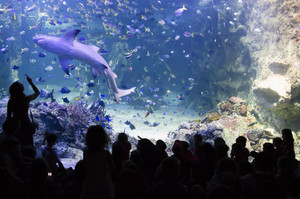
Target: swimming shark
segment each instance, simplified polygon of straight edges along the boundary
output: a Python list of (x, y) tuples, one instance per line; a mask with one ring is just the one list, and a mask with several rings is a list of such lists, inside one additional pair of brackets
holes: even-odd
[(34, 42), (39, 46), (44, 49), (55, 54), (59, 57), (60, 64), (62, 69), (65, 73), (69, 74), (69, 65), (72, 59), (78, 60), (87, 64), (92, 67), (92, 74), (94, 78), (101, 74), (107, 79), (108, 85), (114, 92), (115, 100), (119, 102), (120, 97), (133, 93), (136, 87), (124, 90), (118, 88), (115, 80), (117, 76), (111, 69), (110, 67), (103, 57), (98, 53), (99, 47), (96, 46), (86, 45), (79, 42), (75, 41), (75, 38), (81, 30), (76, 29), (66, 32), (61, 38), (57, 37), (45, 35), (38, 35), (33, 38)]

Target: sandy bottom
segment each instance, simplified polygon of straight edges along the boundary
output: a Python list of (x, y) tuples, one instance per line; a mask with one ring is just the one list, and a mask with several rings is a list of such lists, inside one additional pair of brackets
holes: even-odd
[[(148, 112), (146, 108), (142, 109), (137, 109), (123, 102), (119, 104), (115, 103), (111, 103), (105, 100), (104, 101), (106, 105), (105, 110), (106, 114), (110, 115), (112, 120), (111, 122), (114, 133), (119, 133), (124, 131), (130, 136), (137, 138), (139, 136), (143, 138), (154, 139), (156, 140), (160, 139), (164, 140), (168, 138), (168, 133), (171, 131), (176, 131), (179, 126), (182, 122), (193, 120), (202, 118), (193, 110), (189, 110), (179, 105), (180, 101), (176, 100), (177, 93), (172, 93), (163, 99), (170, 105), (161, 107), (157, 110), (145, 117)], [(57, 102), (61, 104), (64, 103), (61, 99), (66, 97), (71, 100), (79, 96), (79, 93), (73, 90), (68, 94), (63, 94), (56, 92), (62, 88), (54, 85), (49, 88), (55, 89), (54, 96)], [(74, 167), (79, 160), (65, 158), (61, 160), (65, 167), (65, 168)], [(133, 126), (134, 124), (135, 129), (131, 129), (129, 125), (124, 122), (129, 121)]]
[[(137, 110), (130, 106), (121, 104), (113, 104), (107, 106), (106, 109), (108, 115), (111, 115), (112, 119), (112, 126), (115, 133), (125, 132), (131, 136), (135, 137), (139, 136), (145, 138), (152, 139), (166, 139), (169, 132), (177, 129), (182, 122), (191, 120), (200, 119), (199, 115), (194, 111), (181, 108), (181, 112), (178, 108), (178, 106), (169, 106), (163, 107), (158, 110), (154, 110), (154, 112), (146, 117), (147, 110)], [(130, 126), (125, 124), (126, 120), (130, 122), (135, 126), (135, 129), (131, 129)], [(157, 126), (153, 125), (154, 123), (158, 124)]]
[[(134, 107), (130, 106), (123, 102), (119, 104), (115, 103), (111, 103), (105, 100), (104, 101), (106, 105), (105, 109), (107, 114), (111, 116), (112, 122), (112, 127), (114, 132), (117, 133), (124, 132), (131, 136), (135, 137), (139, 136), (145, 138), (152, 139), (166, 139), (169, 132), (177, 129), (182, 122), (192, 120), (199, 119), (200, 117), (196, 111), (190, 110), (184, 108), (179, 105), (180, 102), (177, 98), (178, 93), (172, 93), (167, 96), (163, 96), (164, 101), (171, 105), (161, 107), (157, 110), (145, 117), (148, 111), (145, 107), (143, 110), (134, 109)], [(70, 100), (74, 99), (80, 96), (79, 92), (72, 89), (69, 94), (62, 94), (58, 92), (61, 88), (56, 85), (52, 85), (48, 87), (54, 90), (54, 96), (57, 102), (61, 104), (65, 102), (61, 99), (66, 97)], [(125, 124), (126, 121), (128, 121), (135, 126), (135, 129), (131, 129), (130, 126)], [(157, 126), (153, 125), (155, 123), (159, 124)], [(145, 124), (145, 122), (149, 122), (149, 124)]]

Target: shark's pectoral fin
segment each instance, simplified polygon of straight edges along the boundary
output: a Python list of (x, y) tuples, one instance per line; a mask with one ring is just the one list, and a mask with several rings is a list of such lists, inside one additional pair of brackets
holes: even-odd
[(118, 77), (114, 72), (113, 74), (113, 78), (116, 79)]
[(101, 74), (102, 74), (106, 75), (104, 76), (107, 77), (107, 75), (104, 71), (108, 68), (106, 66), (102, 64), (103, 65), (97, 66), (93, 66), (92, 69), (92, 74), (94, 78), (95, 78)]
[(74, 30), (70, 30), (72, 31), (66, 32), (61, 38), (60, 36), (60, 40), (62, 40), (67, 43), (72, 44), (73, 44), (73, 43), (75, 39), (75, 38), (80, 31), (81, 30), (76, 29)]
[(72, 60), (72, 59), (65, 58), (61, 57), (59, 57), (60, 64), (62, 69), (65, 73), (69, 75), (69, 65)]

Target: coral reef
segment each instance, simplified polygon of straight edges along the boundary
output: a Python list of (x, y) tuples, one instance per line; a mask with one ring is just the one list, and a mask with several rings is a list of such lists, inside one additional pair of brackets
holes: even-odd
[[(282, 137), (278, 131), (271, 129), (267, 123), (260, 124), (253, 113), (253, 110), (249, 107), (248, 107), (243, 99), (235, 97), (233, 97), (226, 101), (220, 102), (218, 105), (219, 113), (209, 113), (201, 120), (185, 122), (181, 124), (176, 131), (169, 132), (168, 137), (170, 138), (169, 145), (171, 145), (173, 139), (177, 139), (184, 140), (192, 142), (192, 137), (196, 134), (200, 134), (203, 136), (203, 140), (207, 142), (213, 143), (213, 140), (217, 137), (223, 137), (226, 141), (230, 148), (232, 144), (235, 143), (235, 139), (239, 136), (244, 136), (248, 138), (247, 146), (250, 150), (261, 151), (263, 143), (268, 142), (272, 142), (273, 137)], [(300, 141), (296, 135), (294, 135), (295, 141), (295, 149), (297, 154), (299, 154), (299, 149), (296, 149), (296, 147), (300, 145)], [(209, 119), (213, 115), (218, 115), (218, 119)], [(226, 103), (226, 110), (223, 108)], [(229, 110), (228, 107), (232, 107)]]

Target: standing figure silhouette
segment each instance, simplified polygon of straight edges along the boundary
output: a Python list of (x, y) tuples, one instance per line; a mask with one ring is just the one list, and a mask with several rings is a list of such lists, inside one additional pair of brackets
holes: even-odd
[(40, 93), (36, 86), (33, 84), (32, 79), (28, 76), (26, 75), (28, 83), (29, 83), (34, 91), (34, 93), (30, 95), (25, 95), (24, 92), (24, 85), (17, 81), (13, 83), (12, 84), (9, 89), (10, 94), (10, 98), (8, 102), (7, 109), (7, 119), (9, 119), (13, 117), (19, 119), (20, 123), (20, 128), (16, 135), (16, 136), (20, 141), (23, 146), (32, 145), (33, 147), (33, 135), (37, 126), (32, 123), (28, 115), (29, 106), (30, 102), (37, 98), (38, 97)]

